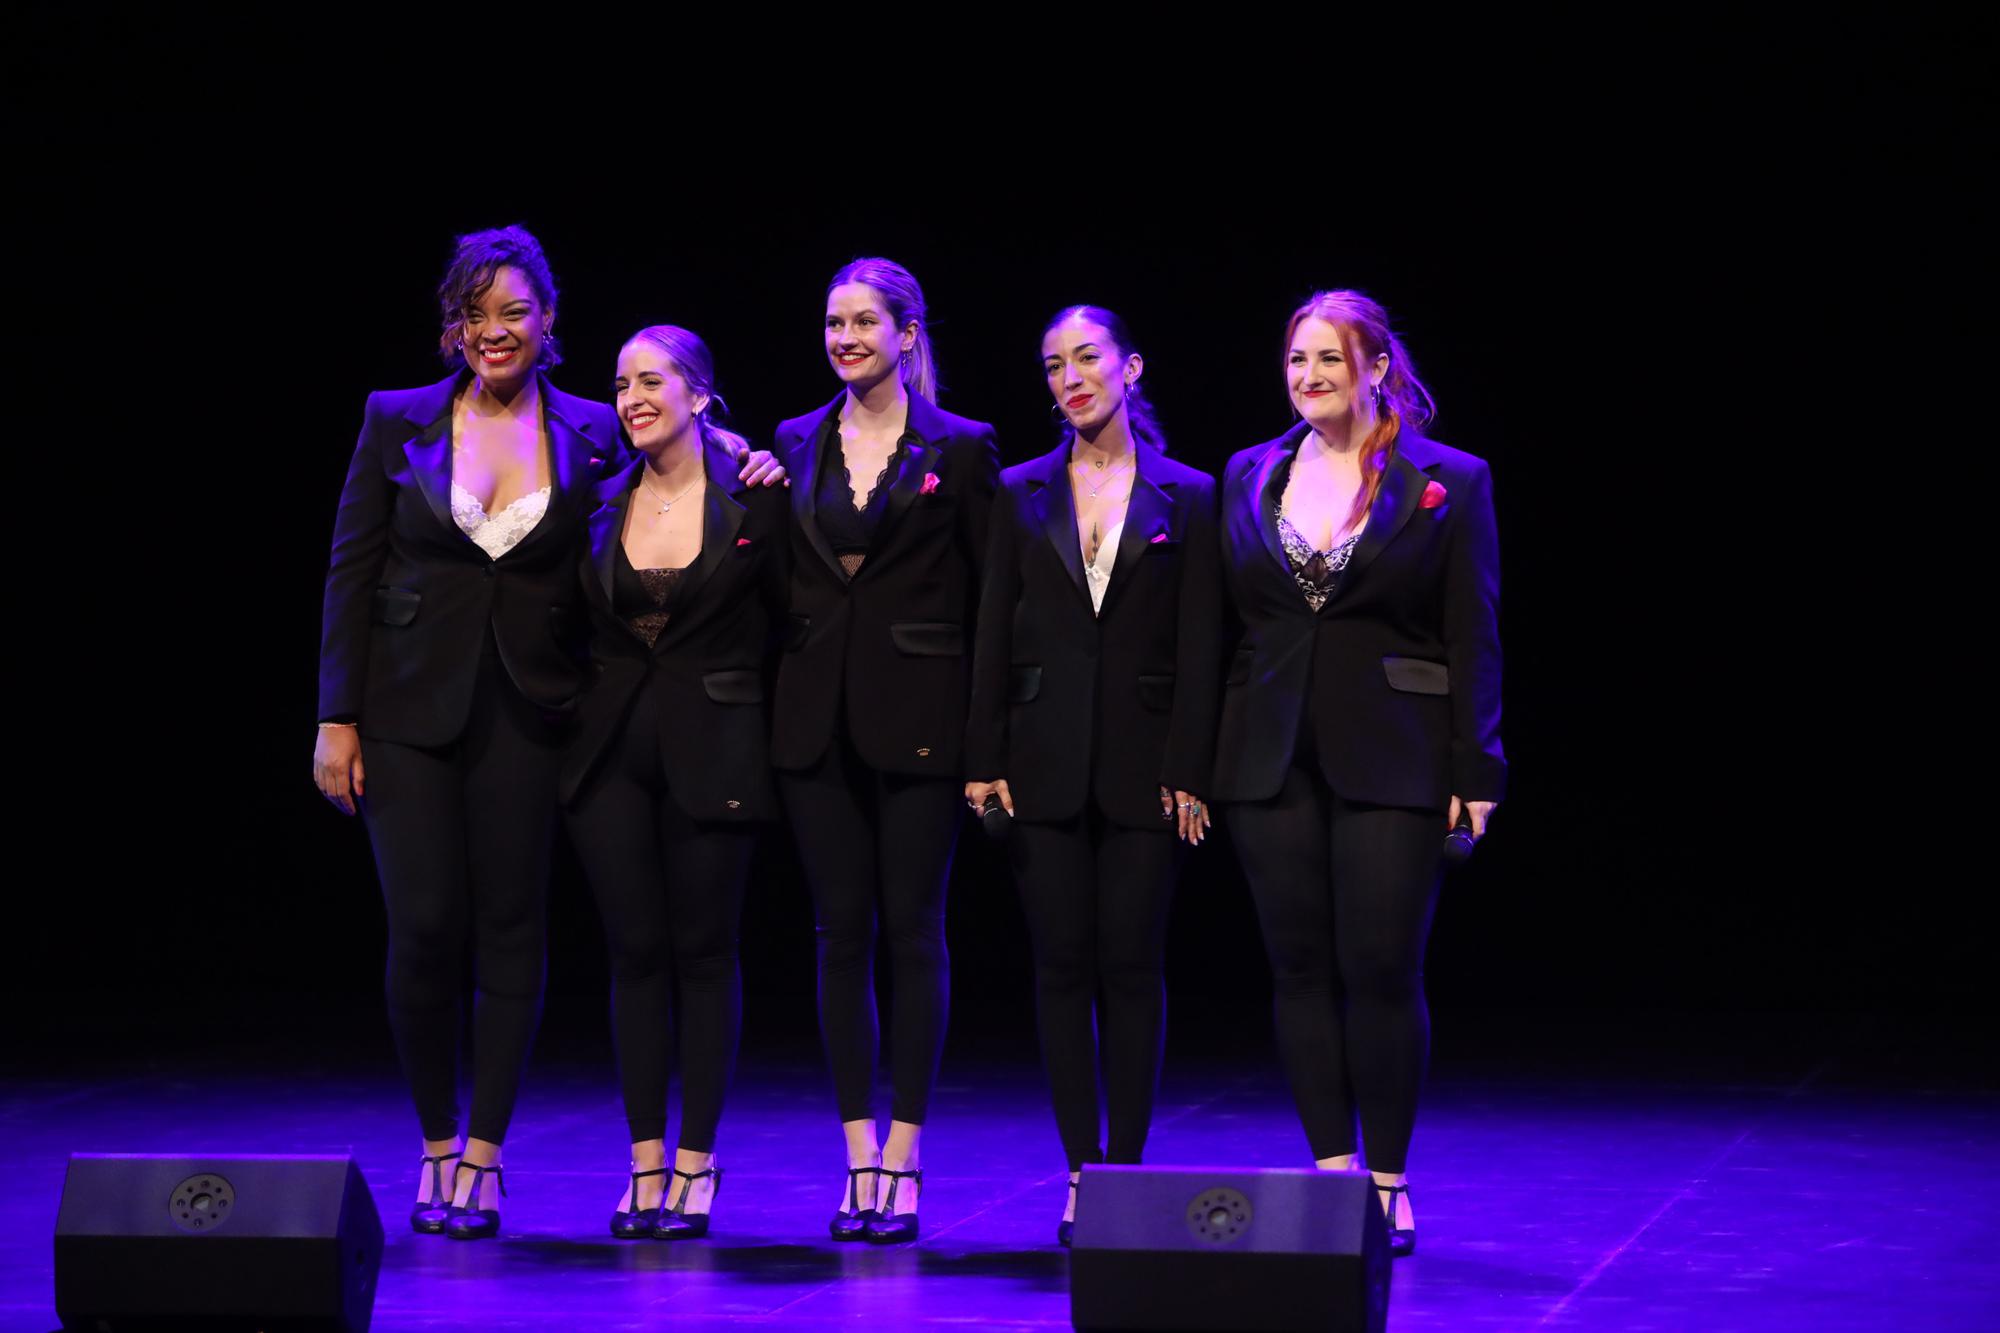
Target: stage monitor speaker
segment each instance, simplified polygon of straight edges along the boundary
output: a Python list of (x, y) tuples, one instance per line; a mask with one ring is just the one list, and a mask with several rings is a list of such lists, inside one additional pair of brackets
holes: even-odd
[(371, 1317), (384, 1237), (379, 1216), (360, 1170), (349, 1156), (74, 1154), (70, 1160), (56, 1227), (54, 1260), (57, 1312), (69, 1330), (244, 1329), (365, 1333)]
[(1380, 1333), (1387, 1318), (1389, 1253), (1383, 1210), (1367, 1173), (1285, 1169), (1222, 1169), (1086, 1165), (1079, 1185), (1071, 1262), (1072, 1321), (1077, 1330), (1166, 1331), (1224, 1330), (1287, 1333), (1298, 1330)]

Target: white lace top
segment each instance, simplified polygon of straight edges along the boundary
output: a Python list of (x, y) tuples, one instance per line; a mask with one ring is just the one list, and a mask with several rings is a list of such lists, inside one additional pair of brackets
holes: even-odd
[(552, 490), (547, 486), (515, 500), (496, 515), (488, 515), (482, 501), (455, 481), (451, 485), (451, 511), (457, 526), (492, 558), (497, 560), (524, 539), (536, 526), (545, 514)]
[(1084, 572), (1095, 612), (1100, 612), (1113, 567), (1124, 522), (1122, 517), (1117, 523), (1112, 525), (1104, 535), (1094, 559), (1085, 566)]

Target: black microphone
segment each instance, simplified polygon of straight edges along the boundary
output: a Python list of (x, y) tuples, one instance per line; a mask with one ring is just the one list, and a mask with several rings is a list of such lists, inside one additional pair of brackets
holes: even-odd
[(1463, 865), (1473, 853), (1475, 842), (1468, 809), (1462, 809), (1457, 823), (1448, 831), (1443, 843), (1443, 860), (1448, 869)]
[(1009, 832), (1012, 816), (1007, 813), (997, 792), (992, 792), (986, 797), (979, 812), (982, 825), (987, 835), (995, 841), (1004, 839)]

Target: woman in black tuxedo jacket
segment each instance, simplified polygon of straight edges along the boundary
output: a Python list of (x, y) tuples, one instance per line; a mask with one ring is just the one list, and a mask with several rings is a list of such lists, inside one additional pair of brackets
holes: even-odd
[[(556, 719), (571, 706), (581, 678), (574, 652), (576, 549), (602, 460), (620, 448), (611, 409), (558, 391), (542, 373), (560, 360), (553, 337), (557, 290), (537, 241), (519, 227), (462, 236), (441, 288), (444, 354), (464, 367), (428, 388), (372, 393), (340, 503), (324, 600), (315, 781), (338, 807), (363, 815), (374, 850), (389, 922), (388, 1011), (421, 1124), (426, 1167), (412, 1226), (468, 1239), (496, 1232), (500, 1151), (539, 1013), (544, 968), (543, 903), (563, 735)], [(458, 1143), (455, 1080), (464, 941), (472, 934), (476, 991), (473, 1094), (463, 1150)], [(443, 1163), (462, 1158), (452, 1189), (444, 1186)]]
[[(439, 291), (446, 362), (464, 364), (439, 384), (371, 394), (338, 509), (324, 600), (314, 781), (337, 808), (362, 815), (371, 839), (388, 918), (387, 1010), (425, 1138), (414, 1229), (468, 1239), (496, 1234), (501, 1147), (539, 1014), (544, 964), (544, 898), (565, 716), (579, 688), (576, 557), (595, 482), (621, 450), (612, 410), (556, 390), (543, 373), (560, 360), (553, 336), (558, 290), (536, 238), (515, 226), (461, 236)], [(472, 937), (476, 990), (473, 1095), (462, 1149), (455, 1101), (462, 961), (468, 931)], [(753, 477), (772, 476), (767, 455), (745, 467)], [(449, 1189), (442, 1168), (460, 1162)]]
[[(908, 271), (888, 260), (864, 258), (841, 269), (829, 286), (824, 329), (827, 355), (845, 387), (825, 408), (780, 424), (776, 448), (793, 478), (794, 518), (789, 626), (776, 691), (772, 754), (815, 904), (821, 1023), (845, 1136), (849, 1174), (832, 1230), (835, 1239), (892, 1243), (916, 1236), (920, 1137), (945, 1032), (948, 992), (943, 905), (958, 825), (971, 618), (998, 465), (992, 427), (943, 412), (934, 405), (935, 377), (921, 290)], [(871, 1098), (879, 1035), (873, 980), (878, 913), (890, 954), (894, 1001), (889, 1046), (894, 1105), (886, 1143), (878, 1143)]]
[(1433, 405), (1380, 305), (1356, 292), (1322, 292), (1294, 313), (1286, 333), (1287, 382), (1300, 422), (1284, 436), (1233, 456), (1223, 478), (1223, 551), (1228, 587), (1245, 631), (1226, 678), (1215, 764), (1215, 799), (1228, 803), (1233, 839), (1256, 902), (1273, 971), (1277, 1036), (1312, 1152), (1322, 1167), (1354, 1165), (1356, 1112), (1368, 1164), (1389, 1214), (1395, 1254), (1415, 1248), (1404, 1167), (1430, 1041), (1421, 965), (1441, 873), (1442, 838), (1465, 812), (1476, 839), (1504, 793), (1505, 763), (1499, 736), (1501, 658), (1497, 628), (1498, 560), (1488, 469), (1481, 460), (1417, 435)]
[[(617, 1238), (705, 1236), (720, 1171), (714, 1164), (714, 1138), (740, 1032), (739, 924), (757, 824), (777, 815), (768, 759), (765, 686), (787, 591), (789, 498), (781, 491), (749, 489), (735, 474), (741, 440), (710, 423), (715, 404), (713, 360), (697, 335), (670, 325), (635, 333), (618, 355), (616, 409), (640, 456), (603, 484), (579, 570), (590, 627), (590, 665), (560, 786), (573, 839), (599, 903), (612, 953), (614, 1026), (632, 1149), (631, 1180), (610, 1224)], [(666, 1166), (664, 1140), (672, 996), (679, 998), (683, 1107), (675, 1162)], [(677, 1197), (661, 1208), (669, 1174)]]
[[(1057, 1240), (1068, 1245), (1078, 1176), (1084, 1162), (1138, 1163), (1148, 1134), (1164, 1035), (1163, 961), (1169, 908), (1185, 842), (1199, 842), (1209, 820), (1199, 794), (1208, 790), (1220, 671), (1221, 601), (1213, 479), (1171, 460), (1139, 385), (1144, 363), (1119, 317), (1099, 307), (1077, 306), (1061, 312), (1044, 331), (1042, 350), (1047, 381), (1066, 423), (1063, 442), (1050, 454), (1002, 472), (981, 596), (967, 753), (966, 798), (976, 811), (994, 795), (1012, 818), (1010, 853), (1035, 947), (1039, 1033), (1072, 1185)], [(1100, 1016), (1108, 1141), (1100, 1148), (1098, 1083)]]

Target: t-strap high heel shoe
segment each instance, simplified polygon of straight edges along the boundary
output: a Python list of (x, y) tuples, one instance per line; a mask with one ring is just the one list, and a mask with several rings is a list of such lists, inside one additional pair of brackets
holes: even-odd
[(494, 1237), (499, 1231), (499, 1213), (497, 1209), (485, 1209), (477, 1207), (485, 1173), (494, 1175), (502, 1197), (505, 1197), (504, 1176), (499, 1165), (480, 1165), (461, 1162), (460, 1171), (469, 1167), (476, 1173), (469, 1198), (471, 1206), (460, 1209), (446, 1225), (445, 1234), (452, 1239), (471, 1240)]
[(722, 1174), (721, 1168), (711, 1167), (691, 1174), (674, 1167), (672, 1174), (682, 1182), (679, 1198), (673, 1206), (660, 1212), (652, 1233), (656, 1239), (669, 1240), (701, 1239), (708, 1234), (710, 1222), (709, 1213), (689, 1214), (684, 1211), (693, 1183), (703, 1178), (712, 1178), (710, 1208), (719, 1190)]
[(1377, 1184), (1373, 1187), (1380, 1193), (1389, 1196), (1386, 1217), (1389, 1227), (1388, 1234), (1391, 1258), (1405, 1257), (1413, 1253), (1416, 1247), (1416, 1231), (1412, 1228), (1399, 1228), (1395, 1226), (1396, 1200), (1397, 1195), (1408, 1195), (1410, 1187), (1406, 1184), (1391, 1186)]
[[(653, 1208), (642, 1209), (635, 1207), (625, 1211), (614, 1211), (610, 1220), (610, 1234), (615, 1238), (627, 1240), (651, 1238), (661, 1210), (656, 1204)], [(637, 1205), (637, 1182), (641, 1179), (669, 1174), (665, 1167), (639, 1171), (636, 1166), (631, 1170), (630, 1203)]]
[[(1073, 1226), (1073, 1220), (1065, 1219), (1059, 1222), (1057, 1233), (1058, 1244), (1064, 1248), (1072, 1248)], [(1079, 1182), (1073, 1179), (1068, 1182), (1068, 1189), (1072, 1197), (1076, 1196)], [(1072, 1205), (1071, 1212), (1075, 1211)]]
[(871, 1198), (879, 1191), (881, 1167), (871, 1166), (849, 1167), (845, 1206), (836, 1213), (829, 1226), (830, 1237), (836, 1241), (859, 1241), (865, 1239), (868, 1225), (880, 1216), (876, 1207), (858, 1208), (858, 1177), (869, 1174), (876, 1177), (876, 1190), (871, 1191)]
[(889, 1179), (889, 1190), (877, 1217), (867, 1223), (865, 1235), (868, 1242), (876, 1244), (894, 1244), (915, 1240), (919, 1233), (919, 1221), (917, 1213), (898, 1214), (894, 1208), (901, 1179), (911, 1179), (921, 1188), (923, 1174), (921, 1170), (890, 1170), (885, 1168), (880, 1171), (880, 1175)]
[(455, 1152), (434, 1156), (420, 1155), (420, 1164), (429, 1166), (432, 1179), (429, 1201), (414, 1204), (410, 1216), (412, 1230), (421, 1234), (442, 1234), (450, 1220), (458, 1211), (451, 1201), (451, 1194), (444, 1189), (442, 1175), (442, 1162), (462, 1158), (462, 1153)]

